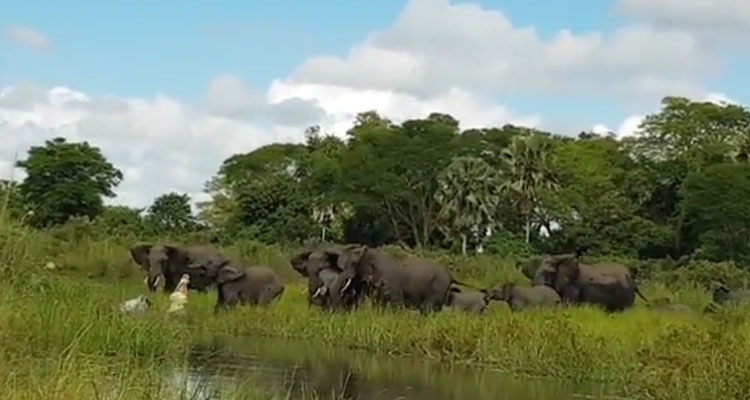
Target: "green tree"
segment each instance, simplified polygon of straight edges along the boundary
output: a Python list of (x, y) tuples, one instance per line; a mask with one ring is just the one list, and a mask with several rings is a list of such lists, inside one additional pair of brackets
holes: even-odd
[(181, 194), (174, 192), (170, 192), (156, 198), (153, 203), (149, 208), (146, 217), (146, 222), (157, 234), (174, 234), (178, 235), (193, 231), (197, 228), (197, 222), (190, 205), (190, 197), (186, 194)]
[[(222, 227), (226, 228), (237, 222), (236, 217), (240, 211), (238, 193), (258, 179), (273, 175), (282, 176), (295, 176), (298, 172), (300, 162), (306, 152), (305, 146), (297, 144), (272, 144), (259, 148), (247, 153), (233, 155), (225, 160), (220, 167), (218, 172), (210, 181), (206, 183), (204, 191), (210, 196), (211, 200), (198, 203), (199, 217), (201, 221), (216, 228)], [(237, 229), (234, 225), (231, 229)]]
[(437, 187), (437, 177), (449, 163), (460, 143), (457, 122), (452, 117), (441, 114), (430, 114), (427, 118), (406, 121), (397, 126), (373, 113), (366, 113), (359, 116), (355, 125), (348, 133), (351, 138), (346, 153), (342, 156), (341, 171), (341, 191), (353, 206), (370, 215), (382, 215), (396, 241), (424, 248), (433, 238), (438, 226), (437, 220), (439, 207), (434, 197)]
[(110, 235), (117, 236), (138, 236), (144, 232), (144, 220), (141, 214), (145, 209), (133, 208), (120, 205), (115, 206), (105, 206), (103, 212), (93, 221), (99, 229)]
[(260, 177), (240, 188), (237, 195), (238, 203), (238, 213), (235, 219), (235, 230), (248, 232), (255, 238), (266, 243), (289, 242), (302, 242), (307, 239), (315, 236), (315, 224), (312, 218), (310, 198), (301, 189), (299, 184), (292, 176), (269, 175), (264, 177)]
[(639, 127), (639, 136), (642, 140), (638, 150), (653, 159), (664, 160), (677, 160), (686, 171), (693, 171), (717, 163), (729, 161), (747, 141), (750, 136), (750, 111), (744, 107), (730, 104), (716, 104), (712, 102), (695, 102), (685, 98), (672, 96), (663, 98), (660, 112), (646, 117)]
[(449, 236), (458, 235), (461, 239), (462, 254), (466, 254), (469, 234), (473, 231), (482, 232), (488, 227), (492, 228), (497, 221), (497, 214), (501, 196), (499, 192), (501, 183), (497, 171), (481, 158), (471, 157), (455, 157), (438, 179), (438, 188), (435, 197), (440, 206), (439, 217), (443, 224), (443, 228)]
[(554, 172), (553, 148), (551, 140), (539, 134), (533, 133), (514, 136), (509, 147), (503, 151), (501, 155), (505, 165), (504, 172), (505, 177), (503, 187), (515, 200), (518, 211), (523, 216), (525, 227), (525, 237), (526, 243), (530, 243), (532, 223), (535, 211), (539, 205), (539, 193), (543, 190), (554, 192), (559, 188), (557, 177)]
[(750, 164), (716, 164), (701, 171), (692, 172), (684, 181), (680, 191), (683, 198), (680, 208), (680, 244), (685, 254), (697, 251), (699, 256), (715, 261), (730, 260), (745, 262), (750, 261)]
[(88, 142), (70, 143), (63, 138), (60, 137), (46, 141), (44, 146), (34, 146), (30, 148), (27, 159), (17, 161), (17, 167), (25, 169), (27, 176), (20, 186), (21, 195), (33, 213), (30, 217), (30, 223), (36, 226), (49, 226), (63, 223), (73, 216), (85, 216), (92, 220), (102, 212), (104, 207), (102, 196), (115, 197), (113, 190), (122, 180), (122, 173), (108, 162), (97, 147), (90, 146)]

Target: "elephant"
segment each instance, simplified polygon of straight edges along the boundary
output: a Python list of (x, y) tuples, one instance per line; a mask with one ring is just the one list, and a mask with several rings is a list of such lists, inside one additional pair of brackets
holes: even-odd
[(506, 283), (490, 289), (482, 291), (487, 301), (494, 300), (506, 302), (513, 311), (518, 311), (530, 307), (535, 307), (556, 306), (561, 304), (561, 297), (556, 291), (549, 287), (544, 285), (528, 286), (521, 286), (514, 283)]
[(146, 283), (150, 291), (155, 291), (159, 282), (159, 277), (164, 276), (164, 292), (173, 292), (180, 278), (184, 274), (188, 274), (190, 278), (189, 289), (194, 289), (203, 292), (213, 284), (220, 268), (230, 261), (212, 246), (187, 246), (140, 244), (130, 248), (130, 252), (134, 261), (141, 266), (147, 273)]
[[(322, 283), (314, 292), (312, 295), (312, 304), (314, 304), (324, 308), (329, 308), (333, 306), (331, 289), (341, 272), (338, 268), (325, 268), (318, 273), (318, 276)], [(357, 304), (362, 298), (363, 290), (358, 290), (352, 286), (343, 294), (343, 308), (350, 308)]]
[[(359, 303), (362, 301), (366, 292), (363, 282), (357, 280), (345, 291), (340, 304), (333, 304), (330, 290), (333, 282), (325, 282), (326, 279), (330, 279), (344, 271), (338, 266), (338, 259), (341, 254), (343, 247), (339, 246), (332, 246), (322, 250), (307, 250), (299, 253), (291, 259), (292, 268), (302, 276), (308, 278), (308, 303), (311, 304), (330, 306), (340, 306), (349, 307)], [(324, 293), (318, 293), (317, 297), (314, 296), (317, 290), (323, 288)]]
[(469, 313), (478, 314), (482, 314), (488, 306), (490, 300), (483, 292), (479, 291), (463, 292), (457, 287), (451, 287), (449, 291), (449, 296), (446, 305)]
[(712, 295), (713, 302), (717, 304), (737, 304), (743, 302), (750, 301), (750, 289), (743, 289), (731, 290), (721, 283), (715, 282), (717, 283), (713, 283), (714, 289)]
[(334, 302), (341, 301), (342, 295), (350, 286), (362, 281), (379, 304), (399, 307), (418, 308), (423, 315), (433, 311), (440, 311), (449, 299), (449, 289), (453, 283), (463, 286), (469, 286), (452, 278), (447, 269), (436, 262), (428, 260), (414, 259), (400, 261), (380, 252), (365, 245), (351, 244), (340, 250), (337, 260), (337, 264), (342, 271), (334, 285)]
[(271, 268), (264, 266), (256, 266), (246, 267), (236, 261), (231, 261), (219, 269), (216, 279), (218, 296), (215, 308), (216, 312), (239, 304), (260, 305), (265, 306), (277, 299), (283, 294), (285, 287), (281, 277)]
[(636, 285), (630, 269), (621, 264), (611, 263), (600, 263), (592, 265), (580, 264), (581, 250), (574, 253), (557, 255), (545, 257), (535, 274), (533, 285), (545, 285), (554, 289), (561, 297), (564, 302), (581, 303), (588, 303), (603, 306), (607, 312), (618, 312), (633, 306), (636, 293), (644, 301), (648, 302)]

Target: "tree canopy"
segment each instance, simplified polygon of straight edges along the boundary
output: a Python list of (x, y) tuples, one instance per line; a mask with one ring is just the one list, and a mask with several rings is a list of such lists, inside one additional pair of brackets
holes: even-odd
[(93, 146), (56, 139), (31, 149), (27, 159), (18, 163), (28, 174), (18, 188), (3, 187), (15, 216), (25, 216), (35, 226), (59, 225), (75, 215), (108, 220), (108, 224), (140, 234), (180, 234), (208, 228), (225, 242), (247, 237), (266, 243), (318, 241), (355, 242), (372, 245), (393, 244), (418, 248), (439, 247), (455, 251), (526, 249), (540, 253), (569, 251), (582, 246), (593, 252), (643, 257), (678, 257), (689, 255), (715, 260), (750, 261), (750, 172), (747, 159), (750, 148), (750, 111), (745, 107), (666, 96), (659, 111), (646, 117), (633, 137), (621, 138), (584, 131), (576, 138), (514, 125), (462, 130), (460, 122), (450, 115), (437, 113), (396, 123), (372, 110), (360, 113), (344, 138), (325, 133), (318, 126), (307, 129), (303, 143), (276, 143), (228, 157), (205, 187), (211, 199), (199, 204), (200, 214), (193, 216), (188, 195), (170, 192), (156, 199), (144, 216), (139, 210), (103, 207), (102, 198), (109, 197), (123, 176)]

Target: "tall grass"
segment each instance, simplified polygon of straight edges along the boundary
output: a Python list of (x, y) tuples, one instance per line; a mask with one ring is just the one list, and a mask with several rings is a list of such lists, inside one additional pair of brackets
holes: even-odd
[[(115, 309), (120, 301), (143, 293), (142, 274), (128, 259), (127, 244), (115, 240), (65, 241), (47, 234), (6, 224), (0, 230), (0, 264), (3, 278), (0, 291), (0, 381), (14, 399), (118, 398), (190, 398), (190, 394), (167, 385), (167, 370), (185, 363), (186, 352), (195, 345), (230, 337), (255, 338), (264, 336), (304, 340), (321, 346), (364, 349), (376, 354), (410, 356), (499, 369), (513, 373), (561, 378), (579, 382), (604, 381), (619, 394), (658, 399), (750, 399), (750, 328), (744, 308), (730, 309), (714, 315), (655, 312), (640, 304), (625, 313), (610, 315), (591, 307), (530, 310), (512, 314), (504, 304), (493, 304), (486, 315), (474, 316), (451, 310), (424, 317), (407, 310), (383, 310), (369, 305), (350, 313), (327, 313), (307, 306), (302, 283), (290, 267), (283, 249), (246, 243), (227, 250), (251, 263), (262, 263), (280, 270), (289, 284), (281, 300), (267, 308), (239, 308), (218, 316), (211, 311), (216, 294), (192, 295), (185, 317), (166, 317), (167, 295), (153, 295), (154, 308), (142, 318), (119, 314)], [(488, 257), (456, 259), (437, 254), (460, 279), (479, 285), (523, 279), (510, 261)], [(679, 287), (652, 280), (642, 287), (648, 298), (669, 295), (700, 310), (708, 301), (708, 293), (697, 285), (685, 284)], [(250, 388), (238, 388), (234, 396), (273, 396)], [(51, 260), (58, 267), (52, 271), (43, 267)], [(275, 396), (309, 396), (315, 395), (284, 393)]]

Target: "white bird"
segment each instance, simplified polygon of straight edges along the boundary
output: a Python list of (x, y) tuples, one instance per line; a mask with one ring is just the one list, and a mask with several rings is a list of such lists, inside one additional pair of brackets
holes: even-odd
[(170, 296), (171, 303), (169, 308), (167, 312), (170, 313), (178, 312), (182, 312), (186, 303), (188, 302), (188, 286), (190, 279), (189, 274), (183, 274), (177, 286), (173, 292)]
[(124, 301), (120, 306), (120, 311), (124, 313), (133, 314), (141, 314), (145, 312), (151, 305), (151, 301), (148, 297), (144, 295), (137, 296), (138, 297)]

